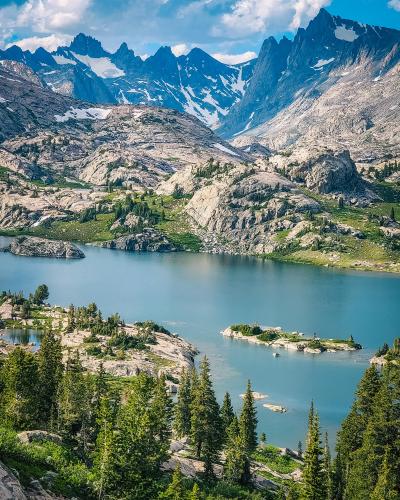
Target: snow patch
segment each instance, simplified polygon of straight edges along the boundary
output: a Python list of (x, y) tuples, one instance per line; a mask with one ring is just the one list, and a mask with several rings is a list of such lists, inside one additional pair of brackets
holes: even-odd
[(114, 65), (108, 57), (104, 57), (94, 58), (86, 55), (82, 55), (71, 52), (74, 56), (74, 57), (87, 66), (98, 76), (102, 78), (113, 78), (118, 77), (125, 76), (125, 72), (121, 70)]
[(355, 32), (353, 28), (349, 29), (345, 27), (347, 26), (341, 25), (336, 28), (334, 34), (335, 32), (335, 36), (337, 39), (349, 42), (353, 42), (359, 37)]
[(77, 64), (76, 61), (69, 59), (64, 56), (60, 55), (52, 55), (53, 59), (55, 60), (58, 65), (63, 65), (70, 64), (75, 65)]
[(57, 122), (65, 122), (71, 119), (80, 120), (84, 119), (97, 120), (103, 120), (107, 118), (111, 112), (111, 109), (95, 108), (86, 108), (82, 109), (71, 107), (71, 109), (67, 111), (64, 115), (54, 115)]
[(238, 156), (239, 156), (237, 153), (231, 150), (223, 145), (219, 143), (215, 143), (214, 145), (213, 143), (213, 147), (231, 155)]
[(313, 66), (312, 67), (312, 68), (317, 69), (321, 68), (331, 63), (336, 59), (334, 57), (327, 60), (323, 59), (319, 59), (317, 63)]
[(0, 98), (0, 103), (5, 103), (7, 100), (5, 98), (1, 97)]

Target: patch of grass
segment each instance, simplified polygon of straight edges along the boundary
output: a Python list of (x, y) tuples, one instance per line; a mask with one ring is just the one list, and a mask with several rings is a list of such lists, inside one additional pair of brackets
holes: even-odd
[(202, 247), (202, 243), (199, 237), (192, 233), (168, 233), (168, 237), (171, 242), (178, 247), (186, 251), (195, 252), (199, 252)]
[(152, 352), (148, 352), (147, 351), (146, 356), (152, 363), (154, 363), (158, 370), (164, 368), (171, 367), (175, 366), (175, 362), (172, 361), (161, 357), (158, 355)]
[(268, 466), (272, 470), (282, 474), (289, 474), (293, 472), (301, 466), (299, 462), (292, 458), (286, 455), (282, 455), (279, 449), (272, 445), (266, 445), (263, 447), (259, 447), (254, 453), (252, 458), (257, 461), (262, 463)]
[(113, 222), (113, 214), (98, 214), (96, 220), (92, 220), (82, 223), (76, 220), (64, 222), (55, 222), (49, 227), (39, 226), (23, 232), (26, 234), (43, 237), (51, 239), (56, 239), (81, 242), (85, 243), (110, 240), (114, 237), (113, 233), (109, 229)]

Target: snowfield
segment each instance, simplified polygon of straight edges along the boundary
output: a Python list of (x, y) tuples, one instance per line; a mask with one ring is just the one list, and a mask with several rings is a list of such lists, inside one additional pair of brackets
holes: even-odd
[(64, 115), (55, 115), (56, 121), (60, 123), (68, 121), (69, 119), (80, 120), (84, 119), (97, 120), (103, 120), (107, 118), (111, 112), (111, 109), (95, 108), (85, 108), (81, 109), (72, 107), (71, 109), (67, 111)]

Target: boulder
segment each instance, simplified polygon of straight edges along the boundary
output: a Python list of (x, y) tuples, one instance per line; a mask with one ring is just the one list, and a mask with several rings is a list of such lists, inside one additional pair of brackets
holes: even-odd
[(308, 188), (323, 194), (334, 192), (357, 192), (363, 190), (363, 183), (357, 171), (356, 166), (350, 156), (349, 151), (344, 151), (340, 152), (325, 152), (304, 162), (292, 167), (290, 171), (290, 176), (294, 179), (305, 183)]
[(26, 500), (27, 498), (25, 494), (19, 481), (12, 471), (1, 462), (0, 463), (0, 498), (3, 500)]
[(18, 438), (22, 444), (28, 444), (34, 442), (39, 442), (50, 441), (57, 444), (61, 444), (62, 440), (60, 436), (56, 434), (47, 432), (42, 430), (32, 430), (28, 431), (23, 431), (18, 434)]
[(29, 237), (22, 236), (13, 240), (10, 245), (2, 249), (4, 251), (9, 252), (15, 255), (34, 257), (45, 257), (71, 259), (79, 259), (85, 257), (84, 253), (75, 245), (69, 242), (49, 240), (47, 239), (29, 236)]
[(132, 252), (173, 252), (178, 250), (161, 232), (150, 228), (146, 228), (141, 233), (124, 236), (108, 241), (97, 244), (103, 248), (122, 250)]

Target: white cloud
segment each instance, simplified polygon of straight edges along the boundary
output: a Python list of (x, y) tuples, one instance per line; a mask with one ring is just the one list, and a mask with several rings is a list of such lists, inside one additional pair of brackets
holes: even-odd
[(246, 52), (239, 54), (233, 54), (213, 53), (212, 55), (214, 58), (226, 64), (237, 64), (248, 61), (257, 57), (256, 53), (252, 51), (246, 51)]
[(13, 45), (21, 46), (21, 49), (26, 50), (35, 51), (38, 47), (42, 47), (48, 51), (54, 51), (60, 46), (68, 44), (72, 39), (72, 37), (68, 35), (55, 35), (54, 34), (44, 37), (32, 36), (34, 37), (25, 38), (15, 42), (8, 43), (7, 48)]
[(18, 15), (15, 22), (15, 27), (29, 27), (35, 31), (43, 33), (50, 32), (64, 28), (79, 23), (90, 4), (92, 0), (29, 0), (19, 8)]
[(284, 31), (289, 30), (295, 30), (299, 27), (305, 25), (310, 19), (314, 18), (321, 8), (330, 4), (332, 0), (237, 0), (233, 6), (231, 12), (224, 14), (221, 19), (221, 23), (215, 28), (214, 33), (231, 37), (242, 36), (247, 36), (256, 33), (264, 33), (268, 30)]
[(388, 6), (391, 8), (392, 8), (397, 11), (400, 11), (400, 0), (391, 0), (388, 2)]
[(173, 53), (176, 57), (179, 57), (180, 55), (184, 55), (188, 53), (190, 49), (188, 45), (183, 43), (182, 44), (178, 44), (171, 47), (171, 49)]

